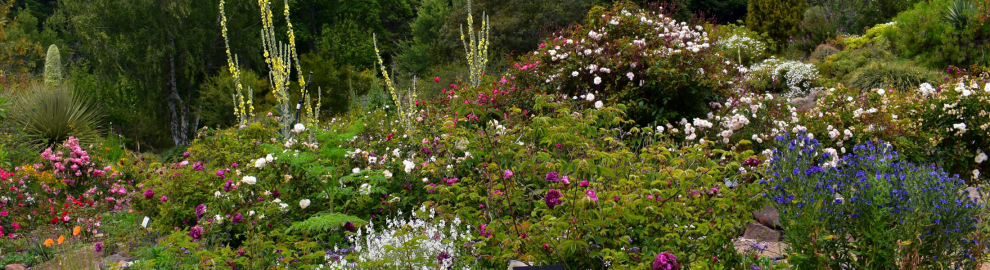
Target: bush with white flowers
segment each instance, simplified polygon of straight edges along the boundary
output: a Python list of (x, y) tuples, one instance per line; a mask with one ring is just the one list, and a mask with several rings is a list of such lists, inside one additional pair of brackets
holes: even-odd
[[(462, 223), (459, 217), (455, 217), (449, 222), (443, 218), (436, 217), (435, 210), (424, 205), (414, 212), (409, 220), (402, 218), (388, 218), (384, 229), (376, 230), (372, 222), (349, 237), (353, 246), (351, 254), (344, 257), (326, 255), (327, 263), (317, 269), (458, 269), (471, 270), (473, 263), (473, 251), (470, 227)], [(402, 211), (397, 214), (402, 217)]]

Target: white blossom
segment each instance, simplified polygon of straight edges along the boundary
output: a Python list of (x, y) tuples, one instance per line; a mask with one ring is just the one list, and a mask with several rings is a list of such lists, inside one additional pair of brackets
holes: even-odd
[(257, 183), (257, 178), (253, 176), (246, 176), (242, 178), (241, 182), (249, 185), (253, 185)]
[(305, 209), (306, 208), (310, 205), (311, 201), (308, 199), (303, 199), (299, 201), (299, 205), (301, 209)]

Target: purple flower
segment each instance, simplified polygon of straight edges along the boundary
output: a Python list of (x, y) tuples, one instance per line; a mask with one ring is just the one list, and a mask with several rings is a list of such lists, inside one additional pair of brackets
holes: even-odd
[(95, 252), (102, 252), (104, 245), (102, 242), (98, 242), (94, 244), (94, 248)]
[(228, 180), (226, 184), (223, 186), (223, 190), (226, 192), (227, 192), (231, 191), (233, 186), (232, 185), (232, 181), (230, 180)]
[(510, 178), (515, 174), (510, 170), (505, 170), (503, 174), (503, 178), (507, 178), (506, 179)]
[(168, 197), (166, 196), (162, 196), (160, 200), (162, 202), (166, 202), (168, 201)]
[(278, 188), (277, 189), (276, 187), (272, 193), (272, 197), (275, 198), (279, 198), (281, 194), (278, 190)]
[(190, 153), (188, 152), (184, 152), (183, 157), (184, 158), (188, 158), (190, 155)]
[(554, 189), (550, 189), (547, 193), (544, 200), (548, 208), (553, 209), (558, 205), (562, 204), (562, 201), (559, 199), (562, 197), (562, 193), (558, 190)]
[(579, 183), (579, 186), (584, 187), (585, 187), (589, 186), (589, 182), (585, 179), (586, 180), (581, 180), (583, 181)]
[(358, 231), (357, 230), (353, 222), (346, 222), (343, 226), (344, 229), (353, 233), (354, 232)]
[(195, 226), (190, 229), (189, 235), (193, 240), (195, 242), (202, 238), (203, 231), (203, 227), (199, 226)]
[(205, 204), (200, 204), (196, 207), (195, 211), (197, 216), (197, 221), (198, 221), (206, 214), (207, 206), (206, 208)]
[(546, 178), (545, 179), (550, 182), (555, 182), (559, 181), (559, 176), (558, 172), (554, 171), (553, 171), (546, 174)]
[(153, 190), (151, 189), (147, 189), (144, 193), (144, 197), (147, 199), (151, 199), (153, 198), (155, 194)]
[(680, 265), (677, 262), (677, 257), (668, 251), (664, 251), (666, 252), (659, 253), (655, 258), (652, 265), (652, 270), (671, 270), (680, 269)]
[(235, 214), (232, 218), (232, 222), (234, 223), (238, 223), (242, 221), (243, 219), (243, 217), (241, 213), (235, 213)]
[(205, 170), (205, 167), (204, 167), (202, 162), (200, 161), (196, 161), (193, 166), (193, 170), (197, 171), (201, 171)]
[(441, 264), (445, 261), (450, 259), (450, 256), (448, 252), (444, 251), (443, 251), (438, 254), (437, 259)]

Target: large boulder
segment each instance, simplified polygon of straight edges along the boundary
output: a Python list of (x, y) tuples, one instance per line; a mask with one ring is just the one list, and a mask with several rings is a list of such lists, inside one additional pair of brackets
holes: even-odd
[(760, 242), (776, 242), (782, 240), (782, 233), (779, 231), (770, 228), (759, 223), (748, 223), (742, 238), (748, 239), (752, 239), (756, 240)]
[(779, 229), (781, 228), (779, 220), (779, 216), (778, 212), (776, 208), (770, 205), (766, 205), (761, 209), (753, 212), (753, 217), (756, 221), (765, 226), (771, 228)]

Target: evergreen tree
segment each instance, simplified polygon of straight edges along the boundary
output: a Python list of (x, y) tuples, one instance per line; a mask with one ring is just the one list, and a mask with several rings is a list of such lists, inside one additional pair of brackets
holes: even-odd
[(746, 20), (747, 27), (756, 32), (765, 33), (778, 44), (786, 44), (791, 37), (798, 32), (804, 9), (802, 0), (750, 0), (748, 4), (748, 12)]

